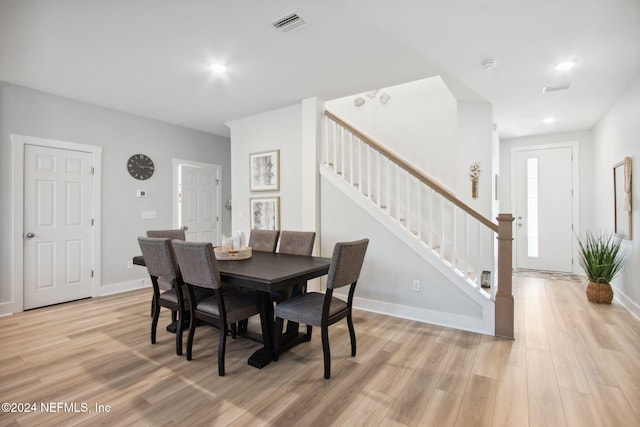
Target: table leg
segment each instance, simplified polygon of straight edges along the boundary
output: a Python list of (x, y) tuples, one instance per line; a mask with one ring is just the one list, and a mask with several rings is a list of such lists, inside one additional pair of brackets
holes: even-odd
[[(275, 326), (274, 318), (273, 301), (269, 292), (258, 292), (258, 302), (261, 320), (263, 339), (264, 346), (252, 354), (248, 360), (248, 364), (260, 369), (270, 363), (273, 359), (273, 354), (274, 346), (273, 341)], [(286, 332), (282, 335), (281, 351), (289, 349), (300, 343), (308, 341), (308, 336), (305, 334), (301, 335), (299, 332), (299, 324), (294, 322), (287, 322)]]
[(260, 369), (270, 363), (273, 358), (273, 344), (274, 318), (273, 303), (269, 293), (258, 291), (258, 306), (261, 320), (261, 324), (264, 346), (252, 354), (248, 360), (248, 364)]

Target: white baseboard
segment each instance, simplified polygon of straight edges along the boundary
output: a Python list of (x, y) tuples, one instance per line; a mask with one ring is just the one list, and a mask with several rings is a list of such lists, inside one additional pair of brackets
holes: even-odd
[(410, 306), (389, 303), (357, 297), (354, 297), (354, 308), (405, 319), (414, 320), (426, 323), (488, 335), (495, 336), (495, 322), (492, 314), (489, 310), (484, 312), (488, 314), (483, 318), (474, 317), (419, 308)]
[(110, 295), (142, 288), (151, 287), (151, 282), (149, 277), (147, 277), (142, 279), (138, 279), (111, 284), (103, 285), (96, 290), (95, 297)]
[(612, 285), (612, 287), (614, 290), (614, 300), (621, 305), (631, 313), (634, 317), (640, 321), (640, 306), (628, 297), (622, 292), (617, 288)]

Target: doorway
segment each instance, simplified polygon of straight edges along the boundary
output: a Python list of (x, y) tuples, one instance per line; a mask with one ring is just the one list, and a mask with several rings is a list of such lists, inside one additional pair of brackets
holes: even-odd
[(16, 183), (13, 200), (15, 273), (13, 308), (14, 312), (93, 296), (95, 287), (99, 282), (100, 232), (99, 228), (100, 210), (100, 178), (101, 148), (86, 145), (18, 135), (11, 135), (14, 146), (14, 179)]
[(221, 242), (221, 179), (222, 167), (218, 165), (174, 159), (174, 186), (176, 195), (174, 213), (174, 222), (176, 226), (185, 229), (185, 236), (188, 241), (211, 242), (218, 246)]
[(574, 230), (578, 230), (577, 197), (577, 158), (578, 142), (572, 143), (512, 148), (512, 200), (515, 219), (515, 268), (563, 272), (572, 273), (575, 247)]

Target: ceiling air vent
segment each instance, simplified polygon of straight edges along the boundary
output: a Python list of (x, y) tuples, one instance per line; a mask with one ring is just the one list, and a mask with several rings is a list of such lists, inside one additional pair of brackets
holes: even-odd
[(271, 25), (276, 29), (282, 32), (287, 32), (292, 30), (303, 26), (308, 24), (308, 22), (296, 12), (291, 12), (271, 22)]
[(543, 93), (544, 93), (567, 90), (571, 88), (571, 83), (565, 83), (567, 84), (563, 84), (555, 86), (547, 86), (542, 89)]

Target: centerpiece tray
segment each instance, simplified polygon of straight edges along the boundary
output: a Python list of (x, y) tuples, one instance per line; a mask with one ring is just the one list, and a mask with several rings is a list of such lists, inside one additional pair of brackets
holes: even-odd
[(251, 258), (252, 254), (252, 247), (247, 247), (233, 250), (223, 247), (214, 247), (214, 252), (216, 259), (221, 260), (242, 260)]

